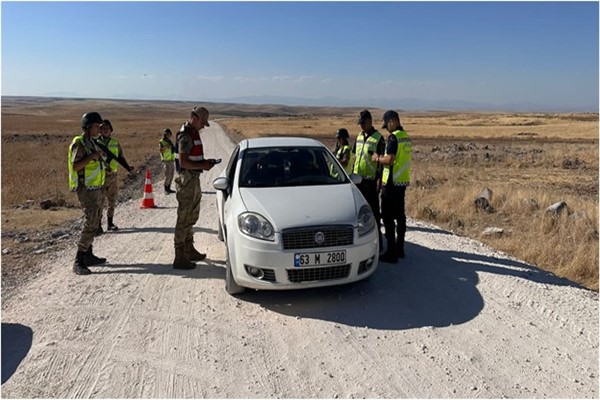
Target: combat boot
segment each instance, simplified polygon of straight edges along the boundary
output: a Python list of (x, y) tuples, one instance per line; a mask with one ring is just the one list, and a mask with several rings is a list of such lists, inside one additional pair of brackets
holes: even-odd
[(92, 273), (87, 267), (86, 263), (85, 262), (85, 252), (81, 251), (78, 250), (73, 267), (73, 272), (78, 275), (88, 275)]
[(167, 195), (171, 194), (171, 192), (168, 187), (169, 186), (164, 186), (164, 191), (166, 196)]
[(387, 248), (385, 253), (379, 257), (379, 261), (390, 263), (396, 263), (398, 259), (398, 257), (396, 253), (396, 249), (394, 245), (395, 243), (395, 238), (392, 236), (386, 236)]
[(396, 243), (396, 253), (398, 258), (401, 259), (405, 258), (404, 247), (404, 241), (402, 240), (398, 240)]
[(201, 253), (195, 249), (193, 245), (193, 241), (187, 241), (186, 240), (184, 249), (185, 251), (185, 255), (189, 260), (194, 261), (201, 261), (205, 259), (207, 254)]
[(181, 269), (185, 270), (194, 269), (196, 266), (196, 264), (186, 258), (185, 254), (184, 247), (176, 247), (175, 250), (175, 259), (173, 263), (173, 268), (176, 269)]
[(113, 222), (113, 218), (111, 217), (107, 217), (108, 223), (107, 229), (110, 231), (115, 231), (119, 229)]
[(86, 266), (93, 266), (102, 264), (106, 263), (107, 259), (95, 256), (93, 253), (92, 245), (91, 244), (86, 252), (85, 251), (84, 259)]

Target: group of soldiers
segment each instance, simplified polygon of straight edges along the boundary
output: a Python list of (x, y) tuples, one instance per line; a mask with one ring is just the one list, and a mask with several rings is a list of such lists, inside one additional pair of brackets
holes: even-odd
[[(404, 258), (404, 240), (406, 228), (406, 220), (404, 202), (406, 189), (410, 180), (411, 140), (402, 126), (397, 112), (390, 110), (383, 115), (383, 126), (389, 133), (387, 139), (374, 127), (371, 113), (367, 110), (362, 110), (357, 121), (361, 128), (351, 149), (348, 131), (343, 128), (338, 130), (335, 154), (347, 172), (360, 175), (363, 179), (357, 186), (373, 210), (379, 231), (383, 220), (387, 247), (386, 252), (380, 256), (381, 261), (395, 263), (400, 258)], [(94, 237), (104, 232), (101, 225), (104, 203), (108, 202), (107, 217), (107, 230), (118, 230), (113, 219), (118, 189), (117, 176), (118, 164), (122, 165), (130, 172), (134, 169), (126, 162), (119, 142), (112, 136), (113, 128), (109, 120), (103, 120), (98, 112), (88, 112), (83, 115), (81, 121), (82, 133), (73, 139), (68, 152), (69, 183), (71, 191), (76, 192), (84, 213), (84, 222), (73, 267), (74, 274), (83, 275), (91, 274), (90, 266), (104, 264), (107, 260), (94, 254), (92, 246)], [(165, 166), (165, 194), (176, 193), (178, 204), (174, 239), (175, 255), (173, 269), (192, 269), (196, 267), (195, 261), (203, 261), (207, 256), (194, 248), (193, 228), (199, 217), (201, 197), (200, 173), (211, 169), (220, 160), (205, 159), (200, 131), (209, 125), (209, 111), (204, 107), (195, 107), (187, 120), (177, 133), (176, 144), (171, 141), (172, 132), (166, 128), (159, 143), (161, 158)], [(176, 191), (170, 189), (177, 166)]]
[[(411, 142), (410, 138), (402, 126), (397, 112), (390, 110), (384, 113), (382, 129), (386, 129), (389, 133), (386, 140), (380, 132), (374, 127), (371, 113), (367, 110), (362, 110), (357, 122), (361, 127), (361, 131), (357, 136), (352, 148), (350, 148), (348, 130), (344, 128), (339, 129), (336, 134), (336, 145), (334, 153), (348, 174), (353, 173), (360, 175), (363, 179), (357, 186), (372, 209), (380, 233), (381, 221), (383, 221), (387, 246), (386, 252), (380, 256), (380, 260), (389, 263), (396, 263), (399, 258), (405, 258), (404, 245), (406, 226), (405, 203), (405, 191), (410, 182)], [(380, 252), (382, 249), (382, 238), (380, 237)]]
[[(124, 166), (130, 173), (134, 169), (125, 160), (121, 146), (116, 139), (112, 137), (113, 127), (109, 120), (103, 120), (98, 112), (88, 112), (83, 115), (81, 121), (82, 132), (74, 138), (69, 147), (68, 154), (69, 185), (72, 192), (76, 193), (84, 213), (84, 222), (72, 271), (78, 275), (88, 275), (92, 273), (89, 267), (106, 263), (106, 258), (96, 256), (93, 252), (94, 237), (104, 233), (101, 224), (104, 203), (108, 201), (107, 220), (107, 229), (113, 231), (118, 229), (113, 220), (118, 188), (117, 177), (118, 163)], [(177, 136), (178, 152), (175, 156), (170, 130), (160, 142), (161, 154), (166, 153), (170, 162), (177, 156), (179, 175), (175, 180), (178, 189), (174, 192), (170, 187), (174, 172), (171, 168), (164, 185), (166, 194), (177, 193), (178, 206), (175, 233), (175, 258), (172, 266), (177, 269), (191, 269), (196, 267), (195, 261), (206, 259), (206, 255), (194, 249), (192, 229), (199, 216), (201, 195), (200, 182), (200, 173), (205, 170), (210, 170), (217, 162), (213, 159), (205, 159), (199, 131), (208, 126), (209, 111), (203, 107), (195, 107), (191, 112), (188, 120), (182, 126)]]

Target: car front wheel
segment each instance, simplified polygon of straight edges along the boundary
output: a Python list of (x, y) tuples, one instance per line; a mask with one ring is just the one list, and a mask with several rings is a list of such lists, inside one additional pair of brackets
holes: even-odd
[(229, 255), (227, 256), (226, 267), (225, 288), (227, 293), (231, 295), (242, 294), (245, 290), (245, 288), (237, 284), (233, 276)]

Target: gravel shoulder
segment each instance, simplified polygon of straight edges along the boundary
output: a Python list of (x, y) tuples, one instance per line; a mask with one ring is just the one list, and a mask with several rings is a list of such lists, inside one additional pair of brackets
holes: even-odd
[[(236, 299), (224, 291), (225, 246), (217, 240), (215, 193), (211, 181), (221, 172), (216, 168), (202, 176), (203, 194), (200, 219), (194, 230), (197, 247), (208, 252), (208, 259), (192, 271), (173, 271), (173, 232), (177, 205), (175, 197), (162, 194), (162, 182), (153, 182), (156, 209), (140, 209), (139, 200), (126, 202), (117, 208), (120, 231), (100, 236), (94, 243), (95, 254), (108, 257), (110, 264), (94, 268), (94, 274), (83, 278), (70, 273), (76, 246), (49, 254), (42, 260), (43, 272), (2, 302), (2, 398), (258, 398), (501, 398), (598, 398), (598, 295), (465, 237), (460, 237), (420, 221), (408, 220), (406, 258), (396, 265), (381, 263), (371, 279), (348, 286), (289, 292), (249, 292)], [(223, 169), (234, 144), (215, 122), (203, 134), (207, 157), (224, 158)]]

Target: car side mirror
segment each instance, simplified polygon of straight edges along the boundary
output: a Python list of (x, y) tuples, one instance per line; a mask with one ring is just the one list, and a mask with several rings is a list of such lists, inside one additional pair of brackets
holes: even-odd
[(359, 175), (355, 173), (351, 173), (349, 176), (351, 181), (356, 185), (360, 184), (362, 181), (362, 176)]
[(229, 186), (229, 179), (226, 177), (217, 177), (213, 182), (213, 187), (217, 190), (219, 190), (225, 192), (228, 190)]

